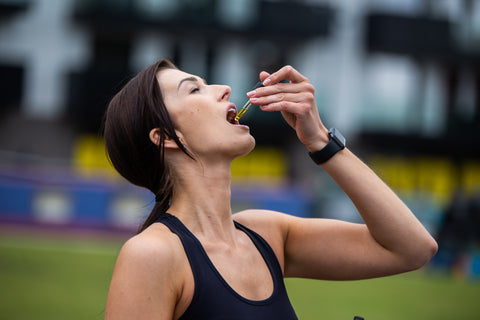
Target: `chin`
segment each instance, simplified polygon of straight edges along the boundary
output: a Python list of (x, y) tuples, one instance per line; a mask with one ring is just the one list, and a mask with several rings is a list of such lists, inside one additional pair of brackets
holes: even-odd
[(242, 148), (238, 147), (237, 152), (238, 150), (238, 154), (235, 156), (238, 157), (244, 156), (246, 155), (252, 151), (255, 147), (256, 143), (254, 137), (250, 135), (249, 137), (249, 141), (247, 141), (241, 144), (242, 146)]

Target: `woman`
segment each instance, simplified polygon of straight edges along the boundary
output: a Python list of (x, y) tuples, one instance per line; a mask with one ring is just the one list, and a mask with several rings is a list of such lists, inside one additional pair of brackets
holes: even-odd
[[(248, 127), (235, 122), (236, 106), (229, 101), (231, 89), (227, 86), (206, 84), (201, 78), (181, 71), (168, 61), (161, 60), (138, 74), (111, 101), (106, 115), (105, 138), (108, 154), (115, 168), (132, 183), (150, 189), (156, 196), (156, 205), (137, 235), (125, 243), (119, 255), (112, 279), (106, 306), (105, 319), (296, 319), (283, 285), (283, 277), (344, 280), (362, 279), (390, 275), (416, 269), (424, 265), (436, 252), (437, 244), (406, 206), (374, 173), (342, 144), (341, 138), (336, 138), (332, 149), (331, 135), (320, 120), (314, 98), (314, 89), (307, 79), (292, 67), (286, 66), (272, 74), (261, 72), (259, 76), (265, 86), (247, 94), (251, 102), (267, 112), (280, 111), (315, 160), (328, 172), (354, 203), (366, 224), (357, 224), (325, 219), (306, 219), (266, 210), (247, 210), (231, 215), (230, 165), (232, 160), (251, 151), (255, 144)], [(281, 83), (286, 78), (290, 83)]]

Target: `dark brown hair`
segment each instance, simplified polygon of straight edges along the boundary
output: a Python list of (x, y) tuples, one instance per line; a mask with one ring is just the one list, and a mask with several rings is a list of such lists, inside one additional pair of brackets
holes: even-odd
[[(149, 189), (155, 196), (156, 201), (153, 210), (139, 229), (139, 232), (143, 231), (164, 213), (168, 210), (173, 192), (173, 177), (164, 157), (164, 142), (166, 138), (173, 139), (184, 153), (191, 157), (176, 135), (173, 123), (168, 113), (156, 75), (160, 71), (164, 69), (177, 69), (175, 65), (168, 60), (159, 60), (136, 75), (115, 95), (109, 104), (105, 116), (104, 138), (108, 157), (115, 168), (121, 175), (133, 184)], [(149, 133), (153, 128), (159, 128), (160, 142), (158, 146), (150, 140)]]

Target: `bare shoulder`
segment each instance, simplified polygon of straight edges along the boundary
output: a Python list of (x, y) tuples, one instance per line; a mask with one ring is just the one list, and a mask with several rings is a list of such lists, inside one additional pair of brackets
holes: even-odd
[(136, 264), (153, 264), (156, 266), (161, 265), (166, 261), (173, 262), (170, 260), (175, 258), (175, 254), (181, 244), (178, 238), (169, 231), (167, 227), (161, 224), (156, 224), (151, 226), (141, 233), (129, 239), (123, 246), (119, 256), (119, 260), (122, 259), (130, 260)]
[(285, 223), (288, 223), (290, 216), (286, 214), (279, 212), (270, 210), (256, 209), (249, 209), (234, 214), (233, 218), (240, 223), (248, 227), (253, 229), (258, 228), (262, 229), (265, 228), (270, 229), (278, 227), (278, 228), (282, 228)]
[(181, 241), (163, 225), (159, 224), (154, 224), (141, 233), (129, 239), (123, 246), (117, 259), (114, 274), (114, 278), (118, 272), (124, 276), (135, 275), (135, 279), (143, 276), (152, 278), (165, 276), (167, 279), (170, 272), (176, 270), (171, 266), (175, 266), (178, 261), (179, 252), (181, 251)]
[[(136, 319), (146, 318), (153, 314), (161, 315), (171, 319), (182, 289), (184, 277), (181, 266), (185, 264), (181, 241), (162, 224), (154, 224), (144, 231), (128, 240), (122, 248), (118, 257), (113, 274), (108, 295), (106, 309), (106, 318), (110, 316), (116, 319), (120, 315)], [(160, 315), (160, 319), (165, 318)]]

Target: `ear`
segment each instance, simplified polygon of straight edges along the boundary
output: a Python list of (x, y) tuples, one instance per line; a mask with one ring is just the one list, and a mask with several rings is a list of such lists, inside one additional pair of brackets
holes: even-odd
[[(149, 137), (152, 142), (153, 143), (158, 146), (160, 145), (160, 132), (159, 134), (160, 129), (159, 128), (155, 128), (151, 130), (149, 134)], [(164, 147), (168, 149), (177, 149), (179, 148), (175, 141), (167, 136), (164, 142)], [(181, 140), (181, 137), (178, 138)]]

